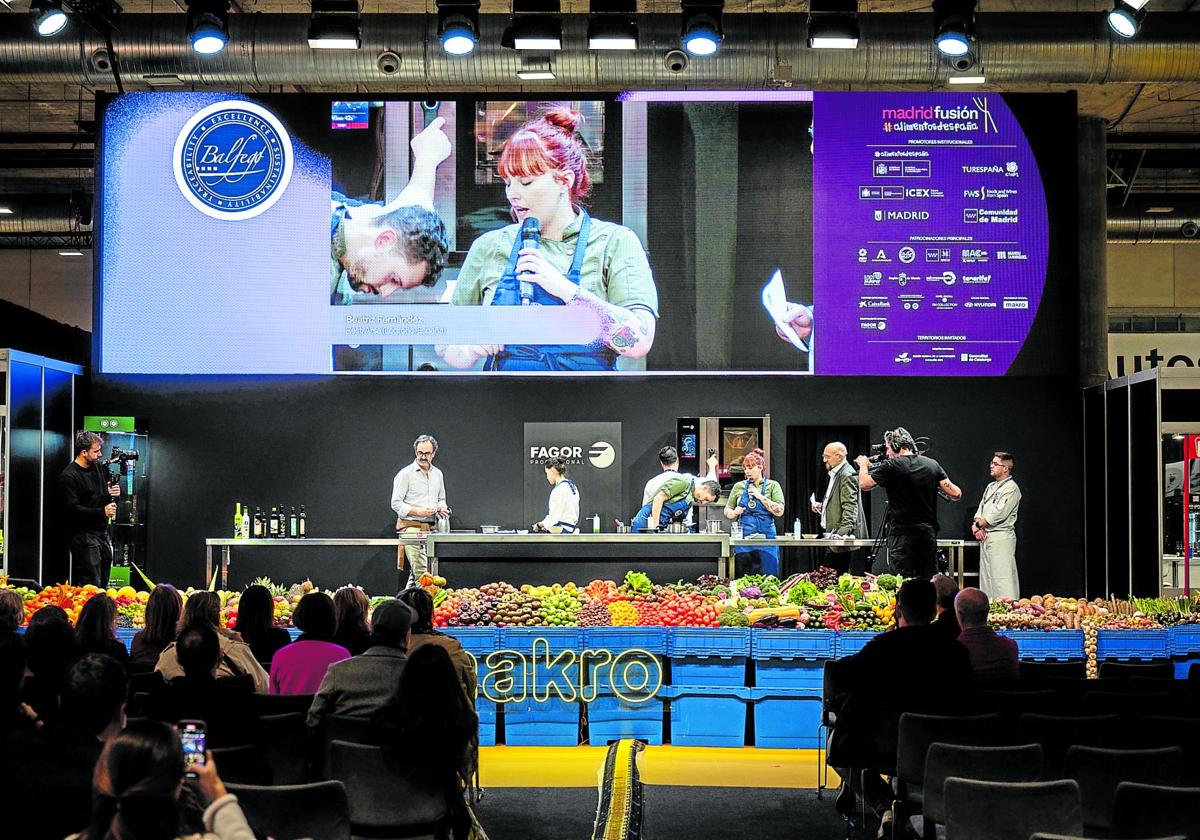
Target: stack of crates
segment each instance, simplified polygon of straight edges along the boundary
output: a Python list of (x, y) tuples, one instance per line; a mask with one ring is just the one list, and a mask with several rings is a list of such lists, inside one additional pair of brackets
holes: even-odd
[(1080, 660), (1085, 657), (1083, 632), (1079, 630), (1027, 630), (1014, 629), (998, 631), (1000, 635), (1010, 638), (1017, 643), (1020, 659), (1035, 661), (1061, 661)]
[(491, 746), (496, 744), (497, 722), (497, 704), (483, 695), (482, 688), (483, 682), (489, 671), (486, 658), (498, 648), (500, 631), (493, 627), (454, 627), (443, 630), (446, 634), (458, 640), (466, 652), (472, 655), (477, 663), (477, 695), (475, 706), (479, 721), (479, 746)]
[(668, 650), (671, 667), (671, 686), (665, 691), (670, 701), (671, 743), (684, 746), (745, 747), (746, 712), (751, 695), (745, 679), (751, 644), (750, 628), (674, 628), (669, 637)]
[(824, 661), (833, 658), (835, 642), (834, 631), (785, 629), (775, 630), (756, 629), (752, 634), (751, 655), (755, 668), (755, 687), (751, 689), (754, 720), (755, 746), (761, 748), (800, 748), (815, 749), (819, 747)]
[[(500, 631), (500, 648), (517, 653), (512, 674), (514, 683), (512, 700), (503, 703), (504, 743), (511, 746), (577, 746), (580, 742), (580, 702), (577, 696), (580, 680), (578, 653), (581, 649), (581, 631), (578, 627), (544, 628), (505, 628)], [(552, 661), (566, 650), (574, 653), (571, 664), (558, 664), (548, 670), (544, 667), (547, 660)], [(560, 692), (575, 699), (567, 700), (560, 696)]]
[(1175, 675), (1177, 679), (1187, 679), (1192, 665), (1200, 662), (1200, 625), (1194, 624), (1181, 624), (1168, 628), (1170, 652), (1175, 665)]
[[(585, 696), (592, 699), (585, 706), (589, 744), (600, 747), (616, 740), (634, 738), (651, 745), (662, 745), (664, 736), (664, 705), (663, 690), (666, 667), (667, 629), (662, 627), (635, 627), (595, 627), (582, 630), (584, 646), (587, 650), (608, 652), (612, 659), (604, 663), (601, 656), (587, 663)], [(621, 660), (613, 667), (618, 656)]]
[(1170, 637), (1167, 629), (1115, 629), (1111, 630), (1099, 629), (1097, 633), (1097, 659), (1104, 661), (1144, 661), (1167, 660), (1171, 657)]

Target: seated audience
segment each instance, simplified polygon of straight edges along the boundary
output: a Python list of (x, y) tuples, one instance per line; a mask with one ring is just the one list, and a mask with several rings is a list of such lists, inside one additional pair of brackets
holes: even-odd
[(436, 780), (444, 793), (453, 840), (466, 840), (474, 819), (463, 793), (473, 777), (475, 746), (478, 730), (478, 718), (472, 703), (462, 692), (457, 668), (443, 647), (426, 643), (413, 651), (400, 677), (395, 697), (372, 716), (368, 739), (393, 751), (398, 761), (411, 762), (418, 757), (429, 777)]
[(411, 587), (399, 593), (398, 598), (409, 606), (414, 612), (414, 620), (408, 650), (409, 657), (419, 647), (430, 645), (441, 647), (449, 654), (465, 694), (470, 701), (474, 702), (476, 695), (476, 666), (457, 639), (436, 630), (433, 625), (434, 606), (432, 597), (422, 587)]
[(58, 694), (66, 668), (77, 656), (76, 636), (65, 611), (55, 605), (41, 607), (30, 619), (24, 636), (27, 676), (22, 687), (22, 698), (34, 711), (39, 719), (47, 723), (54, 723), (58, 717)]
[(203, 806), (202, 827), (204, 840), (254, 840), (255, 835), (249, 826), (235, 796), (226, 791), (210, 752), (204, 765), (194, 766), (196, 781), (185, 783), (185, 770), (181, 743), (176, 730), (161, 722), (143, 721), (132, 725), (108, 744), (100, 756), (92, 776), (93, 804), (86, 830), (72, 836), (67, 840), (169, 840), (187, 835), (192, 840), (200, 836), (191, 829), (186, 799)]
[(337, 591), (333, 597), (336, 610), (336, 629), (332, 641), (348, 650), (351, 654), (356, 656), (364, 652), (370, 645), (370, 626), (368, 621), (369, 601), (365, 593), (357, 587), (345, 586)]
[(154, 688), (147, 699), (146, 711), (148, 717), (170, 723), (186, 719), (197, 719), (206, 721), (208, 744), (219, 748), (254, 742), (256, 719), (251, 707), (251, 688), (241, 680), (218, 679), (222, 652), (220, 640), (214, 630), (206, 624), (187, 625), (180, 633), (174, 648), (183, 674)]
[(25, 623), (24, 602), (21, 596), (13, 589), (0, 589), (0, 650), (4, 650), (12, 647), (23, 648), (23, 643), (19, 628)]
[(27, 727), (31, 721), (22, 710), (18, 693), (23, 680), (26, 660), (23, 638), (18, 629), (24, 622), (24, 604), (21, 596), (11, 589), (0, 589), (0, 738), (10, 730)]
[(989, 612), (989, 598), (981, 589), (967, 588), (961, 591), (955, 599), (955, 607), (962, 630), (958, 641), (967, 649), (976, 681), (1014, 680), (1019, 677), (1018, 645), (1014, 640), (1001, 636), (987, 626), (987, 619)]
[(936, 617), (932, 624), (934, 628), (943, 632), (946, 637), (953, 640), (958, 638), (961, 629), (959, 625), (955, 610), (955, 598), (959, 591), (958, 586), (952, 578), (943, 574), (935, 574), (931, 580), (936, 592)]
[(182, 595), (170, 584), (158, 584), (152, 591), (147, 602), (145, 614), (145, 628), (134, 635), (130, 647), (130, 670), (136, 672), (153, 671), (159, 657), (166, 646), (175, 641), (182, 610)]
[[(247, 676), (256, 692), (267, 693), (269, 689), (269, 676), (256, 659), (251, 649), (241, 638), (238, 633), (220, 627), (220, 601), (215, 592), (197, 592), (188, 597), (184, 608), (182, 624), (186, 626), (205, 624), (217, 634), (220, 647), (220, 655), (216, 674), (217, 678)], [(176, 654), (176, 642), (165, 647), (154, 669), (162, 673), (165, 680), (172, 680), (184, 674)]]
[(107, 655), (123, 664), (128, 662), (129, 655), (125, 645), (116, 636), (117, 605), (114, 600), (102, 593), (89, 598), (83, 606), (76, 624), (76, 637), (80, 653), (98, 653)]
[(242, 594), (237, 605), (236, 629), (242, 640), (250, 646), (255, 658), (265, 668), (269, 666), (276, 651), (291, 643), (292, 639), (287, 630), (274, 624), (274, 600), (268, 589), (261, 585), (250, 585)]
[(368, 718), (395, 698), (400, 676), (407, 661), (406, 653), (413, 617), (412, 609), (397, 599), (389, 599), (376, 606), (372, 618), (372, 645), (361, 655), (330, 665), (315, 695), (307, 716), (309, 727), (319, 727), (324, 717), (333, 715)]
[(330, 641), (335, 631), (336, 619), (333, 600), (326, 593), (313, 591), (303, 597), (292, 615), (293, 624), (302, 631), (302, 635), (294, 642), (276, 652), (270, 668), (271, 694), (315, 694), (330, 664), (350, 658), (348, 650)]
[(11, 801), (22, 805), (5, 810), (5, 835), (15, 838), (60, 837), (86, 824), (90, 807), (92, 771), (105, 742), (116, 736), (123, 727), (127, 680), (123, 667), (109, 656), (94, 653), (80, 656), (66, 668), (60, 696), (61, 712), (57, 722), (43, 727), (10, 733), (0, 748), (0, 788)]

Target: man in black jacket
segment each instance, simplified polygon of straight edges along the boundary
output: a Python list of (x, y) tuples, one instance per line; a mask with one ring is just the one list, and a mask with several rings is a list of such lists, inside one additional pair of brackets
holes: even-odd
[(107, 484), (103, 467), (100, 463), (103, 440), (99, 434), (81, 430), (75, 436), (76, 457), (62, 472), (58, 481), (59, 496), (64, 507), (72, 569), (72, 583), (77, 586), (92, 584), (102, 588), (106, 586), (113, 555), (113, 551), (108, 532), (108, 523), (116, 513), (115, 497), (119, 496), (119, 486)]

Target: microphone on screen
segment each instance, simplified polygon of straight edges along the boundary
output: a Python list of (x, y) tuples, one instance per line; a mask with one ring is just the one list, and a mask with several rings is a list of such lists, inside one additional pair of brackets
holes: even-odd
[[(534, 217), (528, 217), (524, 220), (519, 234), (522, 241), (522, 248), (540, 248), (541, 237), (540, 220)], [(534, 283), (524, 280), (520, 280), (520, 296), (522, 305), (531, 305), (534, 297)]]

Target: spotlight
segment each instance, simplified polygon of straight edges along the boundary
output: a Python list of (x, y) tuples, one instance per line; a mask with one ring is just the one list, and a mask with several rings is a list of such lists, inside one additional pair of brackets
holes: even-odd
[(716, 53), (723, 38), (721, 19), (723, 8), (723, 2), (695, 2), (695, 0), (682, 0), (681, 5), (683, 13), (682, 34), (683, 47), (689, 53), (696, 56), (709, 56)]
[(36, 0), (31, 5), (31, 12), (37, 33), (43, 37), (50, 37), (60, 32), (67, 25), (68, 17), (59, 0)]
[(638, 46), (638, 29), (635, 17), (637, 11), (636, 0), (591, 0), (589, 21), (587, 33), (589, 50), (636, 50)]
[(557, 78), (548, 60), (538, 61), (526, 60), (522, 62), (522, 67), (517, 72), (517, 77), (524, 81), (551, 81)]
[(477, 48), (479, 31), (478, 20), (479, 2), (453, 2), (453, 0), (438, 0), (438, 35), (443, 51), (452, 56), (467, 56)]
[(808, 21), (808, 47), (818, 49), (856, 49), (859, 41), (859, 30), (856, 11), (858, 6), (856, 0), (811, 0)]
[(513, 46), (518, 50), (558, 51), (562, 47), (561, 21), (556, 17), (544, 15), (524, 15), (514, 18), (511, 29)]
[(227, 28), (228, 6), (227, 0), (189, 0), (187, 14), (187, 30), (189, 43), (194, 51), (202, 55), (211, 55), (221, 52), (228, 43), (228, 33)]
[(1107, 16), (1107, 23), (1114, 33), (1125, 38), (1133, 38), (1139, 30), (1142, 22), (1146, 15), (1145, 7), (1149, 0), (1115, 0), (1114, 6)]
[(976, 0), (933, 0), (934, 20), (934, 42), (937, 49), (943, 56), (952, 57), (965, 56), (973, 50), (976, 40), (974, 17)]
[(986, 83), (986, 77), (981, 72), (977, 73), (951, 74), (947, 79), (948, 84), (953, 85), (980, 85)]
[(358, 0), (311, 0), (311, 17), (307, 37), (311, 49), (330, 49), (353, 50), (361, 48), (361, 24)]

